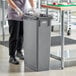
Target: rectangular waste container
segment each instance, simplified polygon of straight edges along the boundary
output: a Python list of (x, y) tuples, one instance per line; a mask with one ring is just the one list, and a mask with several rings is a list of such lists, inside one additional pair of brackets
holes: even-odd
[(25, 15), (24, 18), (24, 62), (25, 68), (26, 66), (35, 71), (40, 71), (49, 70), (49, 62), (50, 58), (49, 60), (50, 56), (50, 27), (51, 23), (50, 25), (52, 17), (53, 16), (48, 16), (40, 14), (39, 16)]

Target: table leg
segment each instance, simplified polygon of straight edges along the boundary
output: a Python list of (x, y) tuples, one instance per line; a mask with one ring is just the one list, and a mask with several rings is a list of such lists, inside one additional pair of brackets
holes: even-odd
[(65, 68), (64, 67), (64, 11), (61, 11), (61, 69)]
[(2, 23), (0, 24), (2, 24), (1, 28), (2, 26), (2, 30), (3, 38), (3, 42), (5, 39), (5, 35), (4, 31), (5, 19), (5, 0), (2, 0)]

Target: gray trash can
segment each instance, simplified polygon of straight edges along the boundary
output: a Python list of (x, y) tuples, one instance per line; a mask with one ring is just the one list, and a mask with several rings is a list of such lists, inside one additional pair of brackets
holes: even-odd
[(40, 71), (49, 70), (49, 65), (50, 51), (50, 24), (52, 17), (53, 16), (48, 16), (40, 14), (42, 15), (38, 16), (26, 15), (24, 17), (24, 63), (25, 67), (29, 67), (31, 69), (35, 71)]

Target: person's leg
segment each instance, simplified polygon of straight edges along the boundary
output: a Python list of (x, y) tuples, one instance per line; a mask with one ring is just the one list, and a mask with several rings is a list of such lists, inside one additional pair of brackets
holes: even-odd
[(23, 39), (23, 21), (20, 21), (18, 34), (17, 43), (17, 55), (19, 58), (23, 60), (24, 58), (22, 52)]
[(16, 60), (15, 55), (16, 49), (17, 45), (16, 47), (17, 43), (17, 38), (18, 32), (17, 34), (18, 28), (18, 26), (19, 22), (14, 20), (8, 20), (9, 28), (9, 35), (10, 33), (9, 42), (9, 54), (10, 58), (9, 62), (14, 64), (18, 64), (20, 63)]

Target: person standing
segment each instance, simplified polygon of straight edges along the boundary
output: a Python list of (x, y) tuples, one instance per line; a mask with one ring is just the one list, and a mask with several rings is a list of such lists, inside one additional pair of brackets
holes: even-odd
[[(19, 64), (19, 62), (16, 58), (16, 56), (20, 58), (22, 60), (24, 60), (24, 58), (23, 54), (21, 50), (22, 50), (23, 38), (23, 18), (24, 12), (27, 12), (24, 10), (26, 7), (25, 8), (26, 0), (7, 0), (8, 5), (7, 16), (9, 28), (9, 35), (10, 33), (9, 42), (9, 54), (10, 58), (9, 56), (9, 62), (13, 64)], [(29, 2), (31, 6), (33, 11), (34, 11), (34, 1), (33, 0), (29, 0)]]

